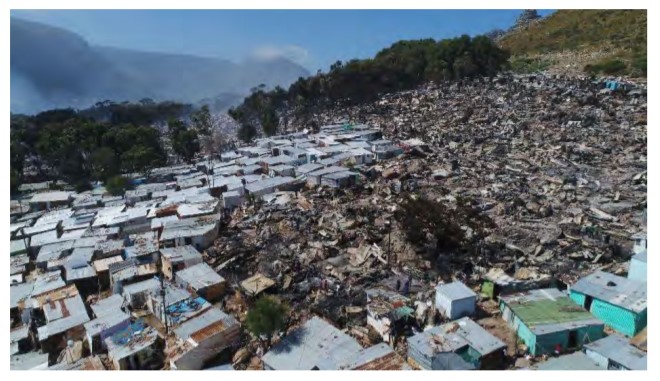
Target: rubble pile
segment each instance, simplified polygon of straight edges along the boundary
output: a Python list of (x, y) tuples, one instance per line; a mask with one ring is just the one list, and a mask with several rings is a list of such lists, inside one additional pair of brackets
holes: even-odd
[[(416, 179), (421, 191), (445, 190), (450, 194), (445, 199), (466, 196), (476, 199), (499, 228), (488, 240), (502, 248), (501, 252), (475, 264), (485, 270), (492, 266), (511, 267), (514, 263), (524, 277), (536, 277), (541, 271), (556, 274), (568, 283), (595, 267), (622, 271), (611, 264), (627, 259), (618, 257), (630, 244), (629, 237), (645, 226), (646, 192), (646, 89), (638, 87), (628, 91), (613, 91), (587, 79), (528, 75), (468, 81), (445, 86), (432, 84), (423, 89), (386, 95), (377, 101), (366, 105), (322, 111), (307, 117), (322, 126), (343, 117), (380, 128), (385, 134), (403, 142), (416, 138), (427, 144), (432, 152), (420, 158), (408, 157), (381, 164), (383, 178), (397, 190), (401, 180), (389, 180), (402, 175)], [(295, 125), (302, 121), (293, 119), (290, 124)]]

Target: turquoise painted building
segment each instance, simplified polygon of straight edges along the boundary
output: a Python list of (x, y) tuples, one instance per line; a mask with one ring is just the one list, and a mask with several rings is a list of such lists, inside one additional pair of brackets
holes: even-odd
[(631, 337), (647, 326), (647, 290), (646, 283), (622, 277), (601, 271), (597, 271), (581, 279), (570, 288), (570, 298), (576, 303), (589, 311), (607, 325), (618, 332)]
[(499, 305), (503, 318), (513, 329), (521, 341), (525, 343), (530, 354), (534, 355), (551, 354), (558, 348), (563, 352), (569, 350), (582, 348), (583, 345), (597, 340), (604, 337), (604, 323), (582, 308), (576, 306), (565, 293), (553, 288), (537, 289), (505, 296), (501, 296)]

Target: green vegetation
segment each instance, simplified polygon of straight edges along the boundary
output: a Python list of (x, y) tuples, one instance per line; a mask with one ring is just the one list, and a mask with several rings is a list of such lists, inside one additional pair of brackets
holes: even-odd
[[(78, 111), (67, 109), (49, 110), (33, 116), (19, 115), (11, 115), (10, 126), (10, 147), (11, 183), (13, 189), (24, 182), (41, 181), (53, 179), (60, 179), (72, 184), (79, 190), (89, 189), (91, 180), (99, 180), (105, 182), (121, 173), (144, 172), (154, 167), (166, 165), (166, 156), (158, 131), (151, 125), (165, 121), (164, 116), (182, 117), (189, 110), (189, 106), (171, 102), (155, 103), (144, 100), (137, 104), (102, 102), (89, 109)], [(31, 174), (26, 180), (24, 173), (29, 167)]]
[(514, 58), (514, 63), (517, 58), (569, 51), (589, 52), (594, 51), (606, 51), (610, 55), (601, 61), (589, 64), (588, 71), (595, 72), (634, 75), (646, 75), (647, 27), (647, 10), (559, 10), (546, 18), (525, 27), (518, 28), (503, 36), (499, 42), (502, 47), (508, 49)]
[(189, 162), (194, 158), (195, 154), (199, 152), (200, 147), (199, 138), (196, 130), (192, 128), (187, 128), (183, 122), (177, 119), (173, 119), (168, 122), (168, 132), (172, 146), (172, 148), (176, 154), (180, 156), (184, 161)]
[(267, 346), (270, 346), (270, 342), (273, 334), (284, 328), (288, 313), (288, 307), (273, 296), (264, 295), (257, 300), (253, 308), (248, 312), (245, 323), (248, 330), (256, 336), (266, 336), (267, 340)]
[(546, 59), (540, 58), (516, 57), (511, 59), (511, 70), (519, 73), (523, 73), (527, 74), (548, 69), (552, 63), (552, 62)]
[(296, 115), (304, 115), (314, 110), (338, 104), (348, 105), (358, 104), (376, 99), (380, 94), (411, 89), (429, 81), (439, 81), (472, 77), (494, 75), (506, 66), (509, 53), (497, 47), (491, 39), (485, 36), (471, 37), (465, 35), (457, 38), (438, 41), (431, 39), (398, 42), (378, 53), (374, 58), (361, 60), (355, 59), (345, 63), (339, 61), (332, 65), (327, 73), (319, 73), (308, 78), (301, 78), (285, 90), (279, 87), (267, 92), (264, 85), (255, 88), (242, 104), (229, 110), (229, 115), (243, 126), (239, 133), (242, 140), (247, 141), (254, 138), (254, 132), (261, 131), (267, 135), (275, 134), (280, 120), (288, 109)]
[(118, 175), (112, 177), (108, 179), (105, 185), (107, 191), (113, 195), (118, 196), (124, 194), (125, 190), (129, 189), (130, 182), (128, 178)]
[(622, 61), (618, 59), (606, 59), (592, 65), (585, 65), (584, 71), (596, 74), (617, 75), (624, 74), (627, 69), (627, 65)]

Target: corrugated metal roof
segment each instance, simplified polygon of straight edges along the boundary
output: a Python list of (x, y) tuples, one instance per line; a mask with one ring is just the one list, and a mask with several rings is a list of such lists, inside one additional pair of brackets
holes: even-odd
[(632, 259), (642, 262), (647, 263), (647, 250), (643, 250), (643, 251), (633, 256)]
[(465, 317), (455, 321), (427, 330), (408, 339), (409, 353), (413, 352), (417, 352), (416, 359), (421, 355), (424, 357), (424, 363), (427, 363), (429, 370), (435, 354), (445, 352), (455, 352), (463, 348), (468, 345), (483, 356), (487, 355), (495, 351), (505, 348), (507, 345), (480, 326), (469, 318)]
[(32, 292), (32, 296), (37, 296), (44, 293), (63, 287), (67, 284), (61, 279), (60, 271), (52, 271), (47, 273), (39, 275), (36, 279), (34, 284), (34, 288)]
[(575, 291), (626, 309), (637, 313), (641, 312), (647, 308), (647, 288), (646, 283), (640, 282), (601, 271), (597, 271), (581, 279), (571, 287), (571, 291)]
[(209, 266), (205, 263), (199, 263), (199, 264), (177, 271), (175, 277), (189, 285), (195, 290), (199, 290), (209, 286), (221, 283), (225, 281), (225, 279), (219, 275)]
[(32, 292), (34, 285), (33, 281), (28, 283), (23, 283), (10, 286), (10, 308), (14, 308), (18, 306), (18, 303), (27, 299), (28, 299)]
[(580, 370), (606, 370), (605, 368), (598, 366), (595, 362), (582, 352), (574, 352), (576, 353), (561, 356), (556, 358), (550, 358), (548, 361), (540, 363), (532, 369), (543, 370), (559, 370), (563, 371)]
[(105, 315), (121, 312), (121, 307), (124, 302), (124, 297), (118, 294), (114, 294), (109, 297), (98, 301), (90, 306), (94, 314), (97, 318), (101, 317)]
[(201, 259), (202, 256), (193, 245), (186, 245), (170, 248), (161, 248), (160, 250), (162, 258), (166, 258), (173, 262), (182, 261), (187, 261), (193, 259)]
[(315, 163), (309, 163), (296, 167), (296, 169), (295, 170), (297, 174), (306, 174), (312, 172), (321, 168), (323, 168), (323, 165)]
[(187, 320), (174, 329), (177, 336), (184, 340), (190, 339), (198, 344), (209, 338), (227, 330), (238, 327), (238, 322), (231, 316), (216, 308), (212, 307), (200, 314)]
[(127, 314), (121, 311), (115, 311), (114, 313), (106, 315), (92, 320), (84, 324), (87, 335), (92, 336), (92, 337), (100, 334), (105, 331), (130, 322), (130, 315)]
[(327, 174), (338, 172), (343, 172), (347, 170), (348, 169), (343, 167), (337, 166), (331, 166), (325, 168), (314, 171), (307, 173), (308, 178), (309, 177), (326, 175)]
[(576, 304), (563, 293), (556, 289), (548, 288), (550, 289), (537, 289), (505, 296), (501, 296), (500, 300), (505, 303), (522, 321), (531, 331), (538, 335), (544, 334), (591, 325), (603, 325), (604, 323)]
[(160, 283), (156, 278), (151, 278), (143, 281), (130, 284), (123, 287), (123, 291), (124, 295), (130, 295), (142, 293), (160, 289)]
[(456, 281), (448, 284), (441, 284), (436, 286), (436, 293), (439, 293), (445, 296), (451, 300), (459, 300), (469, 298), (476, 298), (477, 295), (473, 291), (460, 281)]
[(368, 348), (360, 350), (354, 358), (346, 366), (342, 366), (341, 369), (360, 370), (411, 370), (411, 367), (407, 364), (403, 358), (393, 351), (391, 347), (384, 343), (381, 343)]
[(222, 364), (224, 365), (220, 365), (204, 369), (202, 370), (224, 371), (233, 371), (235, 370), (233, 366), (230, 364)]
[(108, 349), (108, 356), (114, 360), (119, 360), (138, 352), (153, 345), (156, 341), (158, 337), (158, 333), (155, 329), (140, 322), (137, 322), (130, 325), (125, 329), (118, 332), (111, 337), (106, 338), (105, 342)]
[(68, 330), (81, 325), (90, 320), (87, 314), (84, 303), (79, 295), (73, 297), (64, 299), (54, 302), (44, 304), (44, 313), (49, 321), (48, 324), (38, 328), (38, 335), (40, 342), (54, 335), (65, 332)]
[(627, 338), (617, 334), (614, 334), (607, 337), (585, 345), (586, 350), (591, 350), (609, 359), (618, 363), (631, 370), (647, 370), (647, 353), (637, 348), (630, 344)]
[(71, 198), (71, 192), (59, 191), (54, 191), (52, 192), (43, 192), (35, 194), (29, 201), (31, 203), (42, 203), (49, 202), (66, 201)]
[(310, 370), (316, 367), (323, 369), (338, 369), (342, 364), (346, 364), (360, 352), (362, 348), (355, 339), (342, 332), (319, 317), (313, 317), (300, 327), (285, 337), (268, 352), (262, 359), (265, 366), (275, 370)]
[(278, 177), (269, 178), (254, 182), (246, 185), (245, 188), (248, 192), (254, 193), (265, 190), (275, 187), (294, 182), (296, 180), (292, 177), (286, 176), (276, 176)]

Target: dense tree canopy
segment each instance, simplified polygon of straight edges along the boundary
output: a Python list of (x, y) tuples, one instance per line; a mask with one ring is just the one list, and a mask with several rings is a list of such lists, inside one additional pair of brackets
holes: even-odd
[[(49, 110), (33, 116), (12, 115), (10, 125), (10, 146), (11, 186), (14, 191), (20, 183), (28, 181), (40, 181), (52, 179), (62, 179), (82, 189), (89, 186), (90, 181), (99, 180), (104, 182), (122, 173), (143, 172), (151, 168), (166, 164), (167, 157), (158, 131), (153, 125), (164, 120), (164, 115), (180, 117), (188, 106), (170, 102), (158, 103), (148, 100), (143, 100), (139, 103), (128, 103), (116, 104), (109, 102), (102, 102), (87, 110), (77, 111), (70, 109)], [(31, 175), (26, 179), (26, 168)]]
[(245, 323), (247, 329), (255, 335), (260, 336), (265, 335), (269, 346), (273, 334), (284, 328), (288, 312), (288, 307), (280, 302), (280, 300), (272, 296), (261, 296), (256, 302), (252, 309), (248, 312)]
[(291, 110), (298, 115), (306, 113), (316, 108), (338, 104), (357, 104), (376, 99), (380, 94), (411, 89), (429, 81), (442, 81), (470, 77), (494, 75), (506, 65), (509, 55), (495, 45), (491, 39), (485, 36), (471, 37), (464, 35), (457, 38), (438, 41), (431, 39), (411, 41), (400, 41), (381, 51), (372, 59), (352, 60), (345, 63), (338, 61), (332, 65), (327, 73), (320, 73), (308, 78), (301, 78), (290, 86), (287, 92), (279, 87), (267, 92), (263, 87), (255, 88), (242, 104), (229, 110), (229, 114), (246, 129), (240, 138), (244, 139), (253, 137), (249, 133), (253, 127), (267, 135), (277, 134), (277, 127), (286, 110)]

